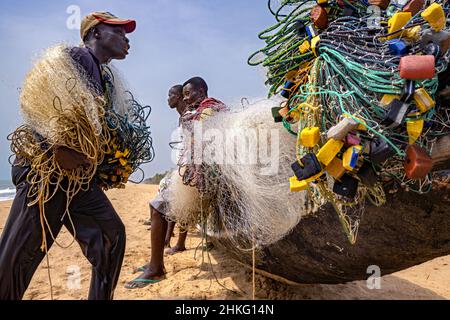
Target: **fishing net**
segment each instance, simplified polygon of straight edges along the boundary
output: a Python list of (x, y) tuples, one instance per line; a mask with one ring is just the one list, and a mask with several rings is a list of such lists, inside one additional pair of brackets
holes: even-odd
[(366, 201), (379, 206), (384, 204), (386, 188), (402, 188), (419, 194), (431, 191), (432, 181), (431, 169), (433, 162), (430, 156), (438, 138), (449, 134), (449, 103), (438, 93), (447, 86), (450, 37), (448, 25), (448, 1), (399, 0), (317, 1), (268, 1), (268, 7), (277, 22), (259, 34), (259, 38), (265, 42), (265, 47), (252, 54), (248, 61), (250, 65), (266, 67), (269, 96), (280, 95), (285, 99), (274, 112), (274, 121), (280, 121), (288, 132), (297, 137), (295, 151), (292, 155), (291, 191), (312, 190), (317, 203), (331, 202), (335, 208), (350, 242), (355, 244)]
[[(295, 138), (279, 128), (271, 121), (270, 108), (277, 104), (275, 100), (264, 100), (251, 104), (244, 109), (236, 107), (230, 110), (242, 109), (241, 111), (219, 112), (204, 120), (193, 125), (201, 125), (201, 139), (194, 137), (194, 145), (200, 143), (202, 156), (197, 162), (202, 176), (202, 190), (198, 189), (199, 180), (194, 186), (186, 186), (181, 179), (191, 157), (184, 157), (180, 164), (180, 172), (175, 171), (171, 176), (168, 195), (169, 209), (168, 218), (185, 225), (207, 225), (207, 229), (217, 237), (225, 236), (235, 241), (237, 246), (248, 247), (253, 244), (263, 246), (276, 242), (292, 230), (298, 223), (302, 216), (314, 211), (314, 205), (310, 204), (308, 211), (307, 193), (289, 193), (290, 157), (295, 150)], [(185, 151), (189, 149), (191, 134), (184, 134)]]
[[(69, 48), (63, 45), (58, 45), (45, 51), (28, 74), (23, 85), (20, 100), (20, 105), (24, 123), (9, 136), (11, 147), (18, 163), (31, 167), (26, 180), (29, 181), (28, 206), (39, 204), (43, 234), (42, 251), (46, 248), (46, 221), (45, 204), (59, 191), (66, 192), (67, 200), (64, 216), (70, 217), (69, 206), (74, 196), (81, 190), (87, 190), (94, 179), (105, 189), (116, 187), (121, 188), (129, 177), (141, 164), (152, 160), (154, 155), (149, 128), (146, 123), (150, 107), (143, 107), (135, 101), (133, 97), (125, 91), (119, 76), (110, 68), (102, 66), (107, 88), (105, 96), (98, 95), (97, 89), (91, 86), (88, 77), (70, 56)], [(55, 159), (55, 148), (66, 147), (84, 155), (90, 163), (73, 170), (64, 170)]]

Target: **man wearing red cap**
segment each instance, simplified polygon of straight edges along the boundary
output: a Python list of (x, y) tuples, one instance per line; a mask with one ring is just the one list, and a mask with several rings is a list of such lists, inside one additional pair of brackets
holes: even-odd
[[(89, 294), (89, 299), (111, 300), (118, 280), (125, 249), (125, 227), (98, 183), (95, 176), (89, 183), (89, 188), (78, 191), (70, 203), (70, 220), (65, 213), (67, 195), (63, 189), (58, 188), (48, 201), (30, 206), (28, 197), (31, 183), (27, 178), (33, 159), (25, 159), (17, 154), (12, 169), (12, 176), (17, 192), (7, 221), (0, 239), (0, 300), (14, 300), (22, 298), (37, 268), (45, 255), (40, 243), (46, 239), (45, 250), (49, 249), (63, 225), (74, 235), (81, 248), (83, 253), (92, 265), (92, 276)], [(126, 34), (134, 31), (136, 24), (135, 20), (121, 19), (107, 12), (96, 12), (84, 17), (81, 26), (81, 37), (84, 43), (83, 47), (68, 48), (68, 51), (75, 65), (83, 75), (95, 96), (104, 96), (106, 92), (106, 82), (102, 72), (102, 65), (114, 59), (125, 59), (130, 47)], [(57, 165), (68, 172), (90, 164), (90, 160), (85, 155), (65, 146), (55, 146), (47, 152), (53, 153)], [(42, 224), (40, 212), (41, 206), (45, 206), (46, 224)], [(60, 181), (64, 181), (64, 177), (56, 177)]]

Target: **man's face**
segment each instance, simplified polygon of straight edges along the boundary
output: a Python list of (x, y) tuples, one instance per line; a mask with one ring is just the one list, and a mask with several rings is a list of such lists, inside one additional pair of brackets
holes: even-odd
[(107, 52), (111, 59), (115, 59), (120, 60), (125, 59), (126, 55), (127, 55), (130, 48), (129, 41), (126, 35), (125, 29), (122, 25), (117, 25), (99, 24), (96, 28), (98, 35), (97, 39), (99, 46), (101, 46), (105, 52)]
[(191, 85), (190, 83), (183, 87), (183, 100), (187, 106), (188, 108), (196, 107), (200, 102), (204, 100), (206, 96), (205, 95), (204, 90), (195, 88), (192, 84)]
[(168, 96), (168, 103), (169, 107), (173, 109), (177, 107), (179, 103), (179, 102), (183, 100), (183, 95), (181, 90), (175, 88), (171, 88), (169, 91)]

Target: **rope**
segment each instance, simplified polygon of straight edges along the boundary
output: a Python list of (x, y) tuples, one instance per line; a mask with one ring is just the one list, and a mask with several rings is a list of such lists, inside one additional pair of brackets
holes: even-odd
[(43, 238), (41, 248), (41, 250), (45, 252), (46, 261), (47, 265), (47, 270), (49, 282), (50, 290), (51, 300), (54, 300), (53, 291), (52, 279), (51, 278), (50, 263), (49, 259), (47, 243), (45, 229), (45, 225), (43, 220), (45, 219), (44, 206), (42, 199), (40, 199), (39, 203), (40, 217), (40, 221), (42, 230)]
[(255, 300), (256, 289), (255, 276), (256, 263), (255, 250), (255, 242), (254, 237), (253, 235), (253, 240), (252, 257), (252, 300)]

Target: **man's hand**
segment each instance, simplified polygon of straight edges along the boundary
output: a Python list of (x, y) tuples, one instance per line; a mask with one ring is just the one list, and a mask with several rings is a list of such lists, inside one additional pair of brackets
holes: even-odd
[(54, 152), (56, 161), (62, 169), (68, 170), (72, 170), (81, 167), (88, 167), (91, 163), (86, 156), (71, 149), (63, 146), (59, 146), (61, 147), (56, 147)]

